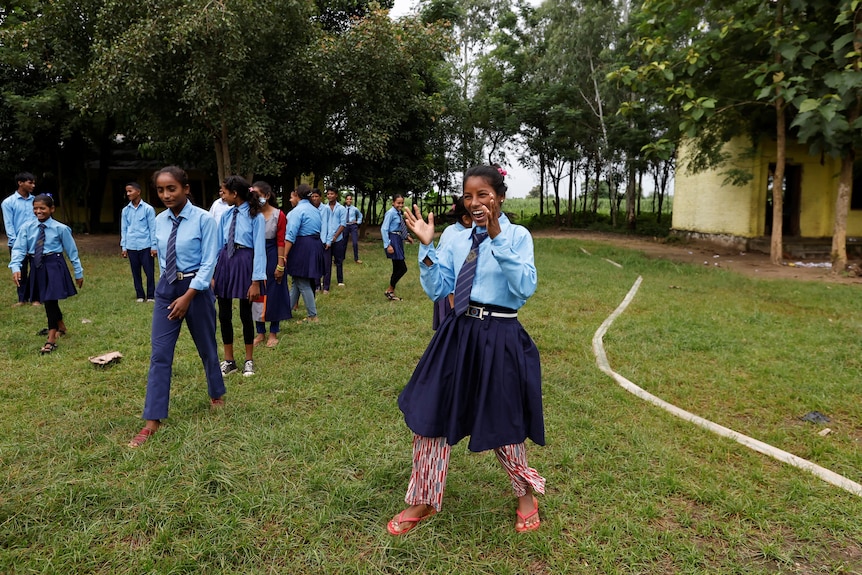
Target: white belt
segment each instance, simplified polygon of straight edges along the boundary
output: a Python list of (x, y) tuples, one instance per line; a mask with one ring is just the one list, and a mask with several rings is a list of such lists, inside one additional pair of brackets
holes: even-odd
[(482, 320), (486, 317), (507, 318), (518, 318), (518, 312), (507, 313), (491, 311), (481, 306), (468, 305), (468, 307), (465, 313), (466, 316)]

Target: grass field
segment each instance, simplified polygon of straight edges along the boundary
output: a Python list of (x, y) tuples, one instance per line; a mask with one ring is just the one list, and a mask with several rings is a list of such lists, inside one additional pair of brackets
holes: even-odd
[[(646, 259), (635, 252), (574, 239), (536, 239), (539, 288), (520, 315), (542, 354), (547, 447), (529, 446), (530, 463), (547, 478), (547, 495), (541, 499), (542, 529), (522, 536), (514, 533), (515, 504), (506, 477), (491, 453), (471, 454), (463, 441), (454, 447), (443, 512), (400, 539), (387, 535), (386, 521), (401, 509), (409, 472), (411, 435), (404, 425), (395, 400), (431, 336), (431, 306), (418, 284), (415, 246), (408, 246), (408, 273), (398, 290), (404, 302), (388, 302), (383, 295), (391, 268), (377, 242), (362, 245), (363, 266), (346, 262), (346, 286), (318, 299), (320, 325), (287, 325), (278, 348), (256, 350), (256, 377), (228, 376), (227, 408), (210, 413), (200, 361), (186, 330), (178, 342), (169, 419), (147, 444), (134, 452), (125, 445), (140, 427), (148, 362), (151, 307), (136, 303), (125, 259), (83, 254), (86, 282), (79, 295), (61, 303), (69, 330), (55, 353), (40, 357), (42, 308), (15, 308), (12, 282), (0, 294), (2, 384), (0, 388), (0, 573), (104, 574), (447, 573), (471, 574), (862, 573), (862, 498), (677, 419), (629, 394), (597, 369), (590, 345), (593, 334), (641, 275), (644, 279), (638, 294), (604, 339), (612, 367), (647, 390), (683, 408), (860, 481), (862, 424), (862, 325), (858, 287), (787, 281), (756, 281), (721, 270)], [(116, 366), (95, 369), (86, 358), (114, 349), (125, 355)], [(831, 416), (829, 436), (799, 418), (813, 409)]]

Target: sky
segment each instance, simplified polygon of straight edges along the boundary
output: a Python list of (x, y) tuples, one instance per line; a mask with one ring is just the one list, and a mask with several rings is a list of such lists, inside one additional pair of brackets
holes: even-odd
[[(507, 196), (511, 197), (526, 197), (530, 190), (539, 184), (538, 174), (525, 169), (513, 162), (514, 163), (502, 167), (507, 171), (506, 180), (508, 188)], [(395, 0), (393, 8), (390, 11), (390, 16), (396, 18), (412, 12), (416, 4), (416, 0)], [(538, 4), (540, 0), (530, 0), (534, 4)]]

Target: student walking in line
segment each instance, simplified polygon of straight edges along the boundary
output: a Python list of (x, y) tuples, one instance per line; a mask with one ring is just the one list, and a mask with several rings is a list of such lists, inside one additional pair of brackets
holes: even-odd
[(362, 212), (357, 207), (353, 205), (353, 196), (349, 193), (345, 198), (346, 220), (346, 234), (350, 239), (353, 249), (354, 261), (358, 264), (363, 264), (359, 257), (358, 240), (359, 228), (363, 220)]
[(221, 249), (213, 277), (213, 290), (217, 299), (219, 318), (224, 350), (224, 360), (221, 364), (222, 373), (226, 375), (237, 372), (238, 368), (234, 357), (232, 310), (233, 299), (239, 299), (239, 313), (245, 347), (245, 360), (242, 371), (242, 376), (249, 377), (256, 373), (253, 359), (255, 328), (252, 312), (252, 302), (265, 293), (266, 265), (265, 221), (261, 211), (261, 206), (251, 187), (243, 177), (233, 175), (226, 177), (222, 185), (222, 199), (231, 207), (221, 216)]
[[(141, 199), (141, 186), (136, 182), (129, 182), (125, 187), (126, 195), (129, 202), (123, 209), (121, 213), (121, 237), (120, 244), (123, 258), (128, 258), (130, 266), (138, 304), (147, 301), (154, 303), (155, 282), (154, 272), (157, 249), (155, 234), (155, 211), (153, 207)], [(142, 269), (146, 278), (146, 290), (145, 292), (141, 276)]]
[(405, 262), (404, 247), (404, 240), (412, 245), (413, 241), (408, 232), (402, 213), (404, 205), (404, 197), (400, 194), (394, 194), (391, 208), (386, 212), (381, 229), (381, 235), (386, 256), (392, 261), (392, 272), (389, 285), (383, 294), (391, 301), (402, 301), (395, 293), (395, 289), (398, 282), (406, 273), (408, 268)]
[(292, 282), (290, 293), (291, 305), (294, 309), (298, 304), (300, 293), (305, 304), (307, 316), (297, 323), (319, 323), (314, 295), (315, 289), (323, 274), (325, 260), (321, 233), (322, 227), (321, 211), (311, 203), (312, 188), (306, 184), (301, 184), (294, 190), (298, 202), (293, 210), (289, 213), (285, 241), (285, 254), (287, 258), (287, 273), (291, 276)]
[[(15, 285), (20, 287), (23, 280), (21, 272), (22, 263), (29, 257), (31, 264), (28, 292), (34, 300), (42, 302), (47, 316), (47, 341), (40, 350), (40, 354), (48, 354), (57, 349), (57, 335), (66, 333), (66, 327), (58, 301), (77, 294), (76, 286), (81, 289), (83, 282), (83, 269), (78, 255), (78, 251), (69, 227), (53, 219), (55, 208), (53, 198), (45, 193), (35, 197), (31, 205), (36, 218), (23, 224), (18, 229), (9, 264)], [(65, 260), (64, 253), (68, 256), (75, 272), (75, 283), (73, 283)]]
[(333, 262), (336, 268), (337, 283), (338, 287), (344, 287), (343, 263), (346, 252), (346, 237), (343, 232), (346, 226), (346, 208), (338, 203), (338, 191), (333, 187), (327, 187), (326, 192), (327, 203), (323, 206), (325, 215), (322, 221), (325, 225), (321, 235), (324, 240), (325, 262), (325, 268), (323, 280), (323, 293), (328, 295), (331, 285), (332, 270)]
[(167, 209), (156, 217), (156, 237), (161, 275), (156, 288), (151, 335), (151, 352), (143, 417), (146, 426), (127, 444), (131, 448), (139, 448), (159, 429), (163, 419), (167, 418), (172, 374), (172, 364), (181, 327), (185, 321), (204, 367), (211, 409), (224, 406), (225, 385), (220, 368), (215, 334), (216, 328), (216, 313), (210, 284), (216, 263), (219, 243), (217, 226), (207, 211), (193, 205), (189, 199), (190, 189), (187, 173), (177, 166), (168, 166), (156, 172), (153, 177), (153, 183), (159, 198)]
[[(258, 181), (252, 184), (253, 194), (258, 198), (265, 223), (266, 271), (267, 276), (266, 293), (262, 305), (262, 314), (260, 320), (256, 320), (257, 333), (253, 344), (258, 345), (266, 341), (266, 346), (270, 348), (277, 346), (281, 322), (292, 318), (288, 282), (285, 276), (285, 247), (286, 219), (284, 212), (278, 208), (271, 186), (266, 181)], [(267, 338), (266, 334), (266, 321), (270, 322), (270, 330)]]
[(545, 445), (539, 355), (535, 345), (517, 319), (518, 310), (535, 291), (537, 284), (532, 238), (525, 228), (511, 224), (501, 210), (507, 188), (501, 168), (494, 166), (477, 166), (465, 172), (462, 197), (474, 223), (471, 230), (459, 232), (448, 242), (435, 250), (433, 213), (424, 222), (417, 206), (405, 213), (406, 223), (420, 241), (419, 257), (420, 279), (426, 293), (433, 301), (454, 292), (453, 311), (443, 319), (397, 402), (413, 435), (413, 464), (405, 502), (409, 506), (393, 517), (386, 527), (392, 535), (402, 535), (441, 509), (451, 446), (468, 436), (470, 451), (493, 450), (509, 478), (517, 500), (515, 531), (526, 532), (540, 528), (537, 493), (544, 493), (546, 480), (527, 464), (525, 441), (528, 437), (538, 445)]
[[(35, 176), (28, 172), (22, 172), (16, 175), (17, 190), (3, 200), (0, 206), (2, 210), (4, 226), (6, 231), (10, 256), (19, 232), (27, 222), (36, 220), (33, 207), (34, 199), (33, 192), (35, 188)], [(17, 288), (17, 301), (12, 307), (22, 306), (31, 301), (30, 284), (28, 280), (29, 270), (29, 259), (25, 257), (21, 263), (20, 274), (21, 279)], [(33, 305), (38, 305), (39, 299), (32, 299)]]

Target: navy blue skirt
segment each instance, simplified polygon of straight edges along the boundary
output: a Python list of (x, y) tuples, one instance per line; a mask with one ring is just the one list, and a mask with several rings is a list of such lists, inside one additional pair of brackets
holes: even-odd
[(295, 241), (288, 255), (287, 269), (287, 273), (294, 277), (317, 279), (321, 278), (324, 274), (325, 269), (324, 248), (320, 240), (319, 235), (311, 235), (307, 236), (298, 236)]
[(64, 299), (78, 294), (64, 256), (60, 253), (48, 255), (43, 256), (40, 269), (33, 266), (31, 257), (29, 279), (31, 301), (51, 301)]
[(286, 275), (283, 275), (281, 283), (276, 282), (275, 277), (275, 269), (278, 264), (278, 251), (277, 244), (275, 239), (268, 239), (266, 243), (267, 267), (267, 284), (265, 305), (264, 312), (264, 321), (282, 321), (292, 318), (288, 282)]
[(394, 253), (390, 254), (388, 250), (384, 249), (387, 259), (404, 260), (405, 258), (403, 237), (399, 233), (391, 232), (389, 234), (390, 245), (394, 248)]
[(482, 320), (461, 315), (448, 314), (439, 326), (408, 383), (399, 396), (398, 403), (407, 425), (414, 433), (427, 437), (446, 437), (449, 444), (454, 445), (464, 437), (470, 436), (468, 448), (476, 452), (524, 442), (527, 437), (540, 446), (545, 444), (541, 386), (541, 370), (538, 349), (516, 318), (486, 318)]
[(437, 330), (445, 318), (452, 310), (450, 303), (449, 296), (445, 296), (434, 302), (433, 316), (432, 321), (432, 329)]
[[(254, 251), (252, 248), (246, 248), (236, 249), (232, 257), (228, 257), (226, 247), (223, 247), (219, 254), (215, 270), (213, 275), (214, 285), (213, 292), (216, 297), (232, 299), (247, 299), (252, 276)], [(260, 282), (260, 295), (266, 295), (266, 289), (265, 282)]]

